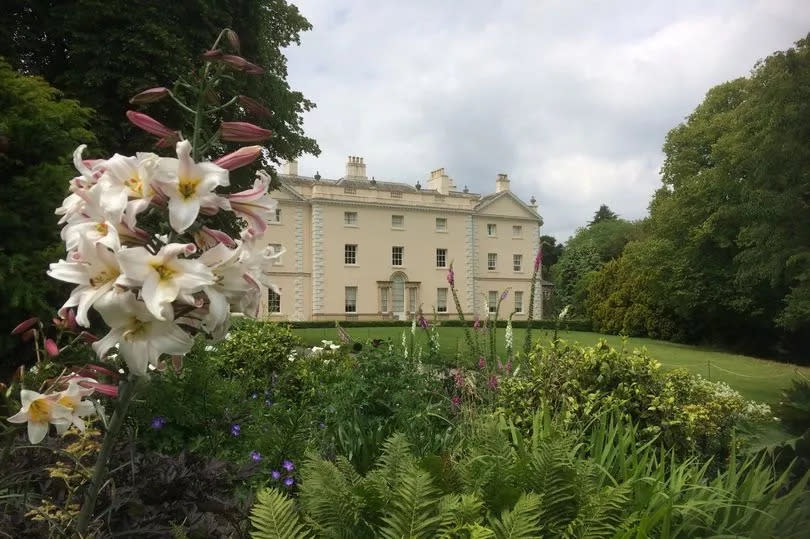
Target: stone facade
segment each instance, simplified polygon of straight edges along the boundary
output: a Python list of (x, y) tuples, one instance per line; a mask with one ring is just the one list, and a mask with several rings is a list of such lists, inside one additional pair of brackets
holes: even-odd
[[(528, 307), (530, 283), (542, 222), (533, 198), (527, 205), (511, 192), (506, 174), (497, 175), (495, 193), (484, 196), (459, 190), (443, 168), (431, 171), (425, 186), (368, 179), (364, 158), (350, 156), (343, 179), (333, 180), (298, 175), (297, 163), (288, 163), (280, 175), (280, 188), (271, 194), (280, 202), (277, 217), (268, 228), (270, 243), (283, 246), (287, 251), (268, 272), (280, 291), (280, 298), (265, 290), (261, 313), (265, 318), (283, 320), (408, 319), (421, 307), (426, 314), (436, 311), (440, 318), (455, 317), (456, 310), (446, 278), (449, 264), (453, 262), (458, 296), (466, 316), (483, 315), (490, 298), (508, 288), (511, 292), (501, 309), (502, 315), (519, 309), (513, 319), (525, 319)], [(542, 301), (537, 301), (535, 317), (542, 317)]]

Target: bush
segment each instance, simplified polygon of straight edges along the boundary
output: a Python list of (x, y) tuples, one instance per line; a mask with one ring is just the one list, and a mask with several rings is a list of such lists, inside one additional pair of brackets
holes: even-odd
[(543, 402), (547, 402), (568, 421), (589, 417), (601, 410), (615, 408), (639, 423), (648, 436), (659, 436), (669, 446), (684, 452), (695, 452), (705, 455), (727, 455), (730, 451), (736, 428), (748, 423), (770, 419), (771, 413), (767, 405), (747, 401), (738, 393), (722, 382), (711, 382), (692, 375), (683, 370), (661, 371), (659, 362), (650, 357), (645, 350), (621, 351), (612, 348), (603, 340), (593, 347), (582, 347), (559, 341), (548, 347), (537, 346), (531, 355), (528, 375), (503, 379), (496, 404), (520, 426), (524, 426)]
[(248, 384), (264, 384), (283, 369), (292, 350), (302, 345), (301, 339), (291, 331), (290, 326), (266, 322), (243, 320), (216, 346), (212, 359), (226, 376), (239, 379)]

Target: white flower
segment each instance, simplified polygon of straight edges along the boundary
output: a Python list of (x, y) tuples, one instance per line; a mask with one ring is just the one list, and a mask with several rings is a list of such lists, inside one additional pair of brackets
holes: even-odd
[(53, 423), (59, 429), (66, 429), (71, 422), (71, 410), (56, 401), (53, 395), (43, 395), (34, 391), (23, 389), (21, 393), (21, 400), (22, 408), (18, 413), (8, 418), (9, 423), (28, 423), (28, 436), (31, 443), (35, 444), (41, 442), (48, 433), (49, 424)]
[(567, 315), (571, 306), (570, 305), (566, 305), (559, 314), (558, 316), (559, 320), (563, 320)]
[(51, 264), (47, 274), (53, 278), (78, 285), (72, 292), (70, 296), (61, 309), (63, 311), (70, 307), (77, 306), (76, 320), (81, 326), (89, 327), (88, 312), (90, 307), (100, 298), (111, 291), (116, 280), (120, 274), (119, 264), (114, 252), (102, 243), (94, 243), (82, 236), (79, 241), (78, 249), (72, 256), (72, 261), (61, 260)]
[(177, 143), (176, 149), (178, 158), (161, 158), (159, 162), (161, 178), (158, 182), (160, 191), (168, 197), (169, 218), (172, 229), (181, 234), (193, 224), (202, 208), (206, 208), (215, 213), (219, 209), (230, 209), (229, 201), (213, 192), (216, 187), (229, 185), (228, 171), (210, 162), (195, 163), (191, 157), (191, 144), (185, 140)]
[(273, 199), (267, 194), (271, 179), (266, 172), (259, 170), (253, 188), (240, 192), (228, 195), (231, 210), (237, 215), (245, 219), (248, 224), (248, 229), (253, 235), (261, 236), (267, 228), (267, 223), (277, 208), (277, 201)]
[[(72, 379), (68, 382), (68, 388), (60, 392), (56, 395), (56, 402), (61, 405), (70, 410), (70, 422), (77, 427), (80, 431), (84, 432), (85, 428), (85, 421), (81, 418), (91, 415), (95, 412), (95, 406), (90, 400), (82, 400), (83, 397), (91, 395), (95, 389), (80, 387), (79, 382), (85, 380), (96, 382), (93, 379), (80, 377)], [(69, 424), (58, 423), (56, 426), (58, 434), (63, 434), (69, 425)]]
[(139, 301), (130, 290), (107, 295), (96, 303), (95, 307), (110, 328), (110, 333), (92, 345), (99, 357), (103, 358), (107, 351), (117, 345), (130, 370), (137, 375), (146, 375), (148, 365), (156, 366), (161, 354), (183, 355), (191, 349), (193, 342), (192, 338), (173, 322), (160, 320), (152, 315), (143, 302)]
[(167, 244), (156, 254), (150, 253), (146, 248), (140, 247), (125, 249), (118, 253), (118, 259), (123, 273), (117, 283), (126, 286), (141, 286), (141, 297), (152, 315), (160, 320), (173, 319), (173, 314), (170, 304), (180, 296), (186, 303), (195, 304), (190, 295), (215, 282), (211, 270), (198, 260), (179, 259), (179, 254), (193, 254), (196, 250), (195, 244)]
[(325, 348), (321, 347), (315, 346), (313, 347), (312, 347), (311, 351), (313, 354), (317, 354), (323, 352)]

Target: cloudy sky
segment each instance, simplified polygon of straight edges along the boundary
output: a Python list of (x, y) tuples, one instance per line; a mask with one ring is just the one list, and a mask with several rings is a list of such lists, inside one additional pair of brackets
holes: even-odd
[(651, 1), (479, 0), (432, 1), (292, 0), (315, 27), (302, 36), (302, 45), (288, 50), (290, 84), (318, 104), (305, 118), (305, 131), (317, 140), (323, 152), (319, 157), (302, 156), (299, 167), (302, 174), (343, 177), (347, 155), (364, 156), (370, 177), (424, 184), (430, 170), (443, 166), (459, 188), (467, 184), (473, 192), (492, 193), (497, 173), (509, 173), (512, 190), (525, 200), (536, 195), (545, 224), (542, 231), (565, 241), (604, 202), (626, 219), (645, 216), (649, 199), (658, 184), (664, 135), (694, 109), (711, 86), (749, 73), (756, 60), (787, 47), (810, 31), (810, 0)]

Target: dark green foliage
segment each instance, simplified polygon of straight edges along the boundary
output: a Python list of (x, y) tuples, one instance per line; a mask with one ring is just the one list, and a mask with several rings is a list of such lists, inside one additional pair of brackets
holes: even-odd
[(249, 321), (240, 322), (238, 329), (233, 329), (228, 336), (216, 345), (216, 353), (212, 354), (212, 359), (226, 377), (238, 379), (244, 384), (253, 386), (266, 385), (273, 375), (277, 376), (289, 362), (288, 358), (292, 350), (302, 345), (300, 338), (293, 333), (288, 326), (265, 322)]
[(300, 539), (309, 536), (304, 531), (303, 525), (299, 521), (295, 511), (293, 502), (278, 491), (273, 489), (259, 491), (256, 504), (251, 511), (251, 522), (254, 528), (251, 536), (255, 539)]
[(45, 275), (48, 265), (64, 256), (54, 211), (66, 196), (68, 183), (74, 175), (72, 152), (81, 142), (93, 143), (93, 136), (86, 128), (93, 112), (74, 101), (62, 98), (60, 93), (40, 78), (23, 76), (16, 73), (0, 57), (0, 233), (3, 237), (0, 253), (0, 295), (3, 299), (0, 309), (0, 354), (3, 358), (0, 368), (9, 370), (18, 366), (28, 356), (20, 350), (10, 354), (18, 339), (11, 340), (8, 334), (20, 321), (36, 314), (47, 320), (65, 300), (69, 289)]
[(713, 87), (686, 121), (669, 132), (664, 147), (663, 184), (650, 202), (650, 217), (645, 227), (648, 237), (627, 250), (628, 260), (603, 269), (604, 274), (594, 279), (590, 312), (598, 326), (610, 330), (721, 344), (758, 355), (780, 355), (804, 362), (808, 356), (810, 324), (810, 150), (810, 106), (810, 40), (802, 39), (792, 49), (776, 53), (756, 65), (750, 76)]
[[(319, 150), (314, 140), (305, 136), (301, 126), (301, 114), (315, 106), (299, 92), (291, 90), (286, 80), (287, 67), (282, 48), (299, 43), (299, 35), (312, 27), (296, 8), (283, 0), (199, 0), (179, 2), (146, 1), (138, 3), (137, 9), (125, 2), (98, 0), (67, 1), (63, 0), (11, 0), (4, 2), (0, 17), (5, 23), (0, 31), (0, 56), (5, 56), (17, 70), (42, 76), (65, 94), (96, 110), (93, 126), (105, 154), (145, 151), (152, 147), (152, 138), (128, 124), (124, 115), (131, 97), (145, 88), (171, 85), (178, 77), (185, 76), (198, 64), (201, 53), (208, 49), (222, 28), (230, 27), (240, 36), (242, 56), (266, 69), (266, 75), (233, 82), (223, 93), (247, 95), (263, 103), (274, 113), (272, 118), (262, 120), (262, 125), (275, 133), (267, 143), (272, 161), (294, 158), (303, 152), (317, 154)], [(150, 107), (149, 112), (169, 126), (181, 127), (180, 111), (163, 103)]]
[(787, 389), (783, 392), (782, 398), (777, 408), (777, 412), (782, 422), (789, 431), (795, 434), (802, 434), (810, 430), (810, 382), (803, 380), (794, 380), (791, 387)]
[[(381, 320), (371, 320), (367, 321), (341, 321), (340, 325), (345, 328), (368, 327), (394, 327), (411, 328), (411, 322), (405, 321)], [(285, 323), (294, 329), (319, 328), (334, 328), (334, 321), (295, 321)], [(562, 326), (565, 330), (576, 331), (592, 331), (590, 320), (566, 318)], [(441, 327), (473, 327), (473, 321), (462, 322), (456, 319), (447, 319), (438, 322)], [(532, 327), (536, 329), (554, 329), (559, 323), (555, 320), (533, 320)], [(513, 320), (512, 324), (513, 328), (525, 328), (529, 322), (525, 320)], [(501, 328), (506, 327), (507, 320), (503, 319), (496, 321), (488, 321), (489, 324), (497, 323), (497, 327)]]
[(602, 221), (611, 220), (618, 220), (618, 215), (609, 208), (606, 204), (602, 204), (596, 212), (595, 211), (594, 218), (587, 224), (592, 225), (598, 223)]

